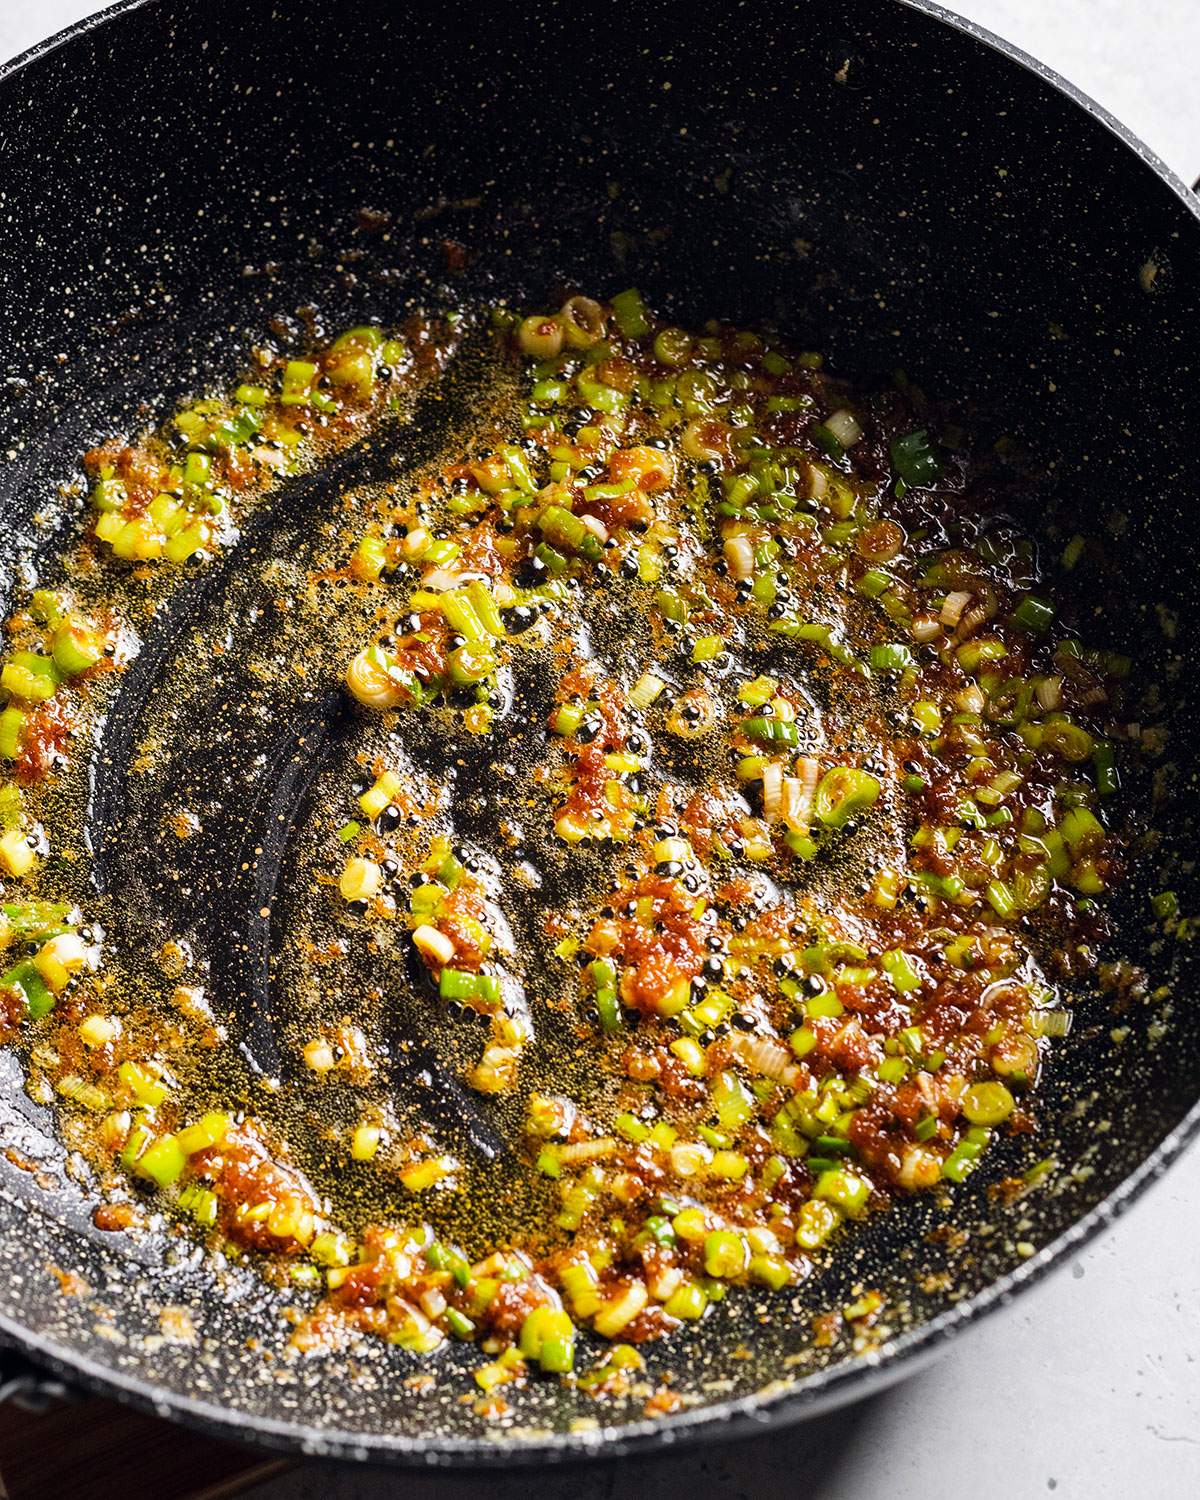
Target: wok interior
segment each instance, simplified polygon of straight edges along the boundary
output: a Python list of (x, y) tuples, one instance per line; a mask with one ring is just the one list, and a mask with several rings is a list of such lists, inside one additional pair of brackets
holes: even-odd
[[(1160, 677), (1178, 722), (1161, 845), (1131, 888), (1121, 948), (1173, 994), (1120, 1017), (1133, 1035), (1115, 1048), (1110, 998), (1085, 995), (1040, 1096), (1041, 1136), (1009, 1143), (944, 1206), (927, 1196), (870, 1221), (810, 1281), (775, 1298), (736, 1297), (648, 1354), (651, 1378), (669, 1371), (698, 1411), (786, 1383), (815, 1399), (845, 1348), (813, 1349), (810, 1318), (867, 1285), (888, 1295), (896, 1335), (916, 1330), (1019, 1265), (1017, 1242), (1045, 1246), (1116, 1189), (1195, 1103), (1200, 1030), (1179, 951), (1149, 922), (1146, 892), (1171, 885), (1188, 911), (1187, 870), (1167, 862), (1189, 846), (1193, 744), (1187, 726), (1197, 401), (1189, 338), (1198, 303), (1194, 215), (1110, 130), (999, 54), (892, 0), (820, 0), (761, 12), (617, 3), (593, 14), (537, 2), (514, 14), (366, 4), (187, 7), (162, 0), (127, 12), (18, 71), (0, 85), (0, 359), (11, 399), (0, 403), (0, 602), (82, 521), (54, 497), (86, 446), (232, 371), (270, 320), (312, 308), (325, 327), (478, 297), (536, 300), (565, 283), (603, 296), (633, 283), (679, 320), (772, 321), (864, 383), (900, 366), (929, 390), (973, 400), (984, 435), (1010, 435), (1049, 465), (1038, 532), (1052, 548), (1076, 530), (1108, 537), (1113, 577), (1087, 583), (1103, 613), (1090, 635), (1134, 655), (1147, 680)], [(469, 1347), (439, 1355), (431, 1391), (404, 1385), (420, 1362), (383, 1346), (291, 1364), (262, 1357), (285, 1340), (279, 1300), (246, 1268), (215, 1282), (197, 1254), (93, 1231), (86, 1192), (64, 1179), (49, 1117), (24, 1096), (17, 1059), (0, 1056), (3, 1138), (48, 1169), (38, 1178), (0, 1158), (0, 1313), (53, 1345), (164, 1399), (203, 1401), (286, 1438), (383, 1454), (424, 1442), (424, 1457), (496, 1452), (496, 1434), (458, 1398), (477, 1356)], [(535, 1443), (594, 1419), (634, 1431), (641, 1401), (604, 1405), (548, 1381), (522, 1391), (508, 1438)], [(123, 825), (104, 876), (135, 926), (170, 928), (146, 868), (150, 834)], [(988, 1183), (1052, 1153), (1064, 1167), (1052, 1186), (1007, 1209), (988, 1197)], [(334, 698), (279, 706), (286, 731), (311, 720), (333, 750), (354, 732)], [(204, 899), (209, 920), (235, 928), (256, 899), (214, 869)], [(158, 1313), (164, 1303), (189, 1307), (201, 1346), (162, 1345)], [(264, 967), (230, 978), (251, 1041)], [(433, 450), (443, 429), (435, 412), (398, 442), (406, 462)], [(126, 784), (119, 752), (97, 786), (96, 827)], [(81, 1273), (93, 1294), (64, 1298), (46, 1263)], [(465, 272), (447, 273), (444, 239), (471, 251)], [(955, 1249), (925, 1236), (945, 1224), (967, 1232)], [(275, 773), (240, 788), (250, 800), (283, 784)], [(132, 743), (139, 705), (109, 728)], [(391, 454), (356, 455), (360, 479)], [(296, 488), (292, 520), (314, 501)], [(923, 1278), (945, 1269), (952, 1292)], [(1179, 622), (1169, 637), (1159, 604)]]

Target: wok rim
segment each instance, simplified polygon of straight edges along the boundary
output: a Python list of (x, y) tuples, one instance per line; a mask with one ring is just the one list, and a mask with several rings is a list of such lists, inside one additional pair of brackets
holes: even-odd
[[(881, 1392), (933, 1359), (963, 1331), (1007, 1305), (1107, 1229), (1163, 1175), (1200, 1132), (1200, 1096), (1187, 1113), (1106, 1197), (1030, 1258), (958, 1304), (871, 1353), (804, 1377), (793, 1389), (754, 1394), (606, 1429), (530, 1437), (462, 1438), (357, 1432), (245, 1414), (213, 1401), (192, 1398), (107, 1366), (0, 1313), (0, 1339), (91, 1393), (110, 1396), (157, 1417), (174, 1420), (215, 1437), (305, 1457), (418, 1467), (487, 1470), (636, 1456), (682, 1445), (732, 1441), (783, 1428)], [(1132, 131), (1086, 93), (1020, 47), (931, 0), (892, 0), (1013, 61), (1096, 121), (1147, 166), (1200, 225), (1200, 198)], [(119, 0), (114, 4), (85, 17), (0, 64), (0, 86), (39, 59), (123, 15), (161, 0)]]

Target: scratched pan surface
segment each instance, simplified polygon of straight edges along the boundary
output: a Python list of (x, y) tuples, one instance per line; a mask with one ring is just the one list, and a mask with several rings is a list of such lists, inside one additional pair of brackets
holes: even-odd
[[(177, 1243), (97, 1234), (46, 1115), (23, 1094), (19, 1058), (0, 1053), (2, 1139), (46, 1166), (36, 1179), (0, 1157), (0, 1331), (43, 1360), (179, 1418), (279, 1445), (403, 1462), (482, 1463), (610, 1451), (784, 1421), (896, 1379), (1110, 1218), (1179, 1151), (1198, 1123), (1200, 1026), (1181, 945), (1163, 944), (1146, 921), (1145, 892), (1170, 882), (1188, 910), (1194, 798), (1195, 588), (1200, 227), (1187, 192), (1090, 105), (934, 12), (885, 0), (810, 0), (791, 8), (615, 3), (583, 12), (534, 0), (517, 14), (472, 6), (162, 1), (118, 9), (9, 69), (0, 93), (0, 608), (83, 521), (58, 495), (87, 445), (235, 369), (249, 343), (314, 307), (327, 326), (490, 296), (539, 297), (564, 278), (602, 294), (634, 282), (681, 318), (774, 319), (848, 375), (884, 376), (899, 363), (929, 389), (974, 400), (984, 432), (1011, 433), (1051, 465), (1037, 522), (1049, 547), (1076, 528), (1106, 536), (1112, 568), (1087, 586), (1104, 614), (1089, 633), (1135, 652), (1173, 706), (1176, 728), (1158, 864), (1130, 891), (1119, 948), (1172, 990), (1120, 1018), (1132, 1037), (1116, 1049), (1109, 1001), (1086, 993), (1045, 1083), (1038, 1140), (1009, 1143), (943, 1207), (926, 1197), (870, 1222), (799, 1290), (734, 1298), (648, 1355), (652, 1376), (670, 1372), (688, 1403), (674, 1418), (647, 1423), (636, 1400), (599, 1407), (557, 1383), (531, 1383), (498, 1433), (460, 1402), (472, 1351), (440, 1353), (431, 1391), (404, 1383), (427, 1366), (383, 1345), (292, 1363), (263, 1357), (284, 1342), (280, 1300), (248, 1270), (221, 1274)], [(88, 810), (95, 890), (123, 946), (186, 929), (211, 956), (213, 990), (239, 1045), (228, 1088), (252, 1090), (256, 1071), (286, 1074), (300, 1011), (282, 954), (303, 871), (306, 833), (372, 730), (337, 693), (335, 664), (291, 688), (265, 687), (244, 666), (277, 640), (262, 614), (261, 563), (317, 558), (332, 497), (435, 457), (487, 398), (489, 373), (469, 359), (410, 423), (282, 491), (233, 554), (189, 575), (154, 619), (102, 735)], [(395, 984), (391, 1091), (495, 1170), (496, 1194), (516, 1190), (505, 1121), (456, 1085), (458, 1039), (416, 987)], [(810, 1318), (863, 1283), (890, 1296), (893, 1340), (868, 1361), (810, 1348)], [(154, 815), (155, 777), (186, 786), (205, 802), (204, 839), (169, 854)], [(1064, 1166), (1055, 1187), (1006, 1209), (987, 1195), (989, 1183), (1052, 1152)], [(468, 764), (469, 835), (485, 841), (505, 792)], [(190, 631), (222, 626), (231, 650), (203, 674), (182, 668)], [(162, 1305), (188, 1307), (201, 1342), (182, 1349), (159, 1340)], [(403, 746), (415, 769), (438, 770), (439, 746), (414, 731)], [(469, 270), (448, 280), (439, 246), (448, 237), (472, 248)], [(63, 1298), (47, 1263), (82, 1274), (91, 1296)], [(132, 769), (149, 733), (162, 750), (147, 786)], [(1160, 603), (1179, 620), (1173, 640), (1162, 634)], [(552, 1034), (538, 1066), (555, 1066)]]

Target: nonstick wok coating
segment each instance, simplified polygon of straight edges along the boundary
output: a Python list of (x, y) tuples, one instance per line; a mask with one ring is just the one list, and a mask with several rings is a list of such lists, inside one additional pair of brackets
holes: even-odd
[[(1200, 298), (1200, 225), (1183, 187), (1085, 101), (940, 16), (888, 0), (808, 0), (790, 7), (612, 3), (586, 9), (534, 0), (519, 9), (313, 0), (162, 0), (118, 9), (15, 65), (0, 82), (0, 381), (0, 606), (80, 515), (52, 503), (87, 445), (234, 368), (269, 318), (315, 304), (330, 327), (468, 291), (535, 298), (561, 276), (600, 296), (634, 283), (679, 319), (772, 320), (864, 381), (902, 366), (932, 391), (975, 398), (982, 417), (1053, 464), (1046, 498), (1090, 533), (1125, 513), (1121, 568), (1092, 636), (1141, 653), (1142, 671), (1170, 670), (1177, 794), (1156, 859), (1190, 846), (1196, 737), (1190, 733), (1200, 383), (1193, 365)], [(458, 1399), (479, 1356), (469, 1346), (437, 1357), (438, 1384), (422, 1394), (403, 1382), (427, 1366), (385, 1345), (294, 1363), (263, 1358), (285, 1342), (278, 1300), (247, 1270), (236, 1298), (219, 1297), (200, 1257), (92, 1229), (87, 1196), (62, 1176), (49, 1116), (25, 1097), (16, 1058), (0, 1054), (0, 1132), (47, 1171), (36, 1177), (0, 1155), (0, 1329), (42, 1359), (172, 1416), (306, 1450), (411, 1462), (512, 1462), (741, 1430), (847, 1399), (899, 1374), (1093, 1232), (1174, 1156), (1195, 1127), (1200, 1021), (1176, 945), (1155, 943), (1145, 899), (1154, 871), (1130, 892), (1122, 950), (1174, 985), (1164, 1036), (1162, 1006), (1134, 1007), (1129, 1041), (1114, 1048), (1109, 1001), (1095, 994), (1055, 1053), (1040, 1101), (1041, 1138), (1006, 1143), (942, 1213), (928, 1195), (869, 1221), (818, 1276), (779, 1300), (739, 1296), (648, 1353), (650, 1368), (699, 1400), (673, 1419), (646, 1421), (638, 1401), (601, 1406), (555, 1382), (535, 1382), (517, 1398), (515, 1427), (497, 1433)], [(861, 1283), (893, 1298), (896, 1343), (870, 1363), (809, 1351), (809, 1314), (845, 1299)], [(1007, 1209), (988, 1197), (988, 1183), (1053, 1151), (1064, 1167), (1056, 1186)], [(164, 1303), (189, 1308), (201, 1342), (164, 1345), (158, 1317)], [(442, 240), (466, 244), (476, 258), (463, 276), (446, 278)], [(83, 1275), (92, 1295), (65, 1297), (48, 1264)], [(970, 1233), (958, 1251), (922, 1238), (943, 1222)], [(918, 1273), (945, 1268), (956, 1293), (920, 1291)], [(1158, 603), (1179, 617), (1173, 641), (1162, 634)], [(1194, 905), (1183, 872), (1171, 871), (1184, 911)]]

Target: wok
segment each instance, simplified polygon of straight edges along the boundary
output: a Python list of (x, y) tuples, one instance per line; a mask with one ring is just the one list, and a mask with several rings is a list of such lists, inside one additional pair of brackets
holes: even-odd
[[(669, 0), (578, 8), (534, 0), (519, 8), (306, 0), (133, 0), (36, 48), (0, 74), (0, 605), (83, 519), (55, 497), (88, 445), (236, 368), (249, 342), (308, 307), (331, 329), (463, 292), (534, 299), (566, 281), (602, 295), (634, 283), (676, 319), (772, 320), (863, 381), (902, 366), (927, 389), (972, 400), (987, 433), (1008, 435), (1045, 465), (1039, 533), (1051, 548), (1077, 529), (1106, 538), (1111, 574), (1091, 580), (1105, 642), (1134, 653), (1147, 684), (1158, 675), (1176, 727), (1156, 825), (1163, 835), (1124, 898), (1120, 949), (1171, 989), (1119, 1017), (1130, 1036), (1118, 1046), (1111, 999), (1092, 988), (1049, 1066), (1036, 1141), (1009, 1140), (944, 1208), (927, 1195), (871, 1220), (804, 1286), (772, 1300), (738, 1296), (647, 1354), (652, 1379), (669, 1371), (688, 1403), (671, 1417), (648, 1421), (636, 1399), (599, 1405), (558, 1382), (534, 1382), (518, 1396), (515, 1422), (497, 1433), (459, 1399), (478, 1354), (456, 1348), (438, 1356), (433, 1390), (404, 1383), (425, 1365), (386, 1345), (288, 1363), (262, 1355), (282, 1345), (281, 1298), (248, 1272), (230, 1284), (175, 1241), (98, 1233), (46, 1113), (24, 1094), (18, 1057), (0, 1054), (0, 1131), (38, 1175), (0, 1154), (0, 1330), (10, 1343), (61, 1375), (195, 1425), (281, 1447), (400, 1463), (483, 1464), (607, 1454), (787, 1422), (895, 1381), (1064, 1258), (1164, 1170), (1200, 1125), (1200, 1009), (1191, 1003), (1186, 944), (1164, 939), (1146, 896), (1168, 884), (1189, 911), (1198, 741), (1190, 727), (1196, 681), (1200, 239), (1196, 202), (1159, 162), (1100, 110), (1027, 58), (929, 4), (850, 0), (740, 8)], [(127, 768), (164, 656), (148, 648), (131, 669), (106, 733), (91, 813), (102, 881), (133, 923), (167, 922), (153, 841), (128, 804)], [(196, 891), (202, 920), (244, 957), (215, 978), (245, 1044), (270, 1045), (270, 930), (253, 925), (261, 894), (239, 879), (231, 841)], [(809, 1316), (864, 1284), (889, 1296), (892, 1337), (867, 1359), (811, 1347)], [(304, 797), (306, 766), (283, 755), (230, 792), (245, 818), (263, 817), (263, 796)], [(336, 697), (278, 706), (282, 722), (303, 719), (334, 755), (345, 731)], [(988, 1187), (1050, 1154), (1061, 1164), (1048, 1188), (1008, 1207)], [(264, 522), (271, 545), (290, 546), (314, 491), (301, 480)], [(185, 608), (202, 612), (234, 575), (224, 563), (184, 587)], [(163, 1343), (158, 1313), (165, 1304), (188, 1308), (199, 1342)], [(452, 276), (440, 249), (446, 239), (469, 248), (470, 265)], [(91, 1292), (68, 1298), (48, 1265), (80, 1274)], [(1135, 819), (1150, 794), (1135, 776), (1122, 794)], [(350, 454), (343, 480), (369, 477), (372, 455)], [(211, 723), (238, 712), (215, 692)]]

